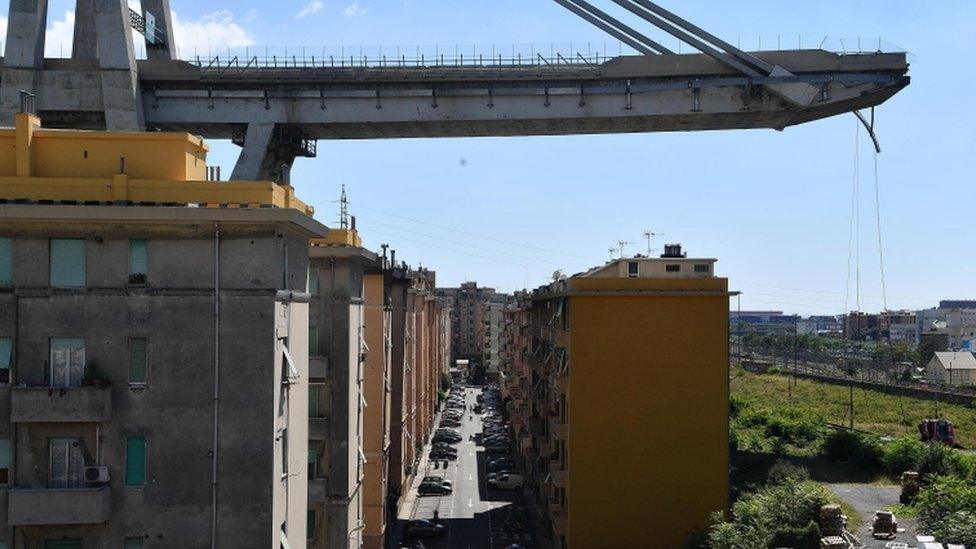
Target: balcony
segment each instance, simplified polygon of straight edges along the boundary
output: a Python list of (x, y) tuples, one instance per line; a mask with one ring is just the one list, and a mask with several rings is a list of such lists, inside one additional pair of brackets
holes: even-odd
[(568, 439), (568, 430), (569, 428), (567, 423), (560, 423), (560, 419), (556, 418), (550, 426), (550, 431), (553, 436), (556, 440), (562, 440), (564, 441)]
[(532, 447), (533, 445), (532, 437), (529, 435), (522, 435), (520, 438), (520, 449), (526, 450)]
[(567, 525), (567, 517), (561, 507), (558, 513), (550, 511), (550, 519), (555, 535), (558, 536), (566, 535)]
[(7, 523), (12, 526), (101, 524), (109, 520), (111, 507), (110, 488), (106, 485), (102, 486), (71, 488), (13, 488), (8, 491), (8, 506)]
[(111, 386), (90, 386), (59, 388), (14, 386), (11, 391), (11, 421), (15, 423), (48, 422), (64, 423), (69, 422), (106, 422), (110, 420), (112, 408)]
[(327, 499), (327, 479), (323, 478), (308, 479), (308, 501), (311, 503), (324, 503)]
[(327, 432), (327, 418), (321, 417), (310, 417), (308, 420), (308, 436), (309, 440), (326, 440)]

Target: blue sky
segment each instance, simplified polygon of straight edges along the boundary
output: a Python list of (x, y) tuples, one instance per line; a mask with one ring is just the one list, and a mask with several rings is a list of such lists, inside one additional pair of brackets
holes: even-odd
[[(682, 242), (691, 255), (718, 257), (718, 273), (730, 278), (733, 289), (743, 290), (742, 308), (807, 313), (840, 313), (855, 300), (847, 296), (848, 250), (855, 121), (851, 115), (786, 130), (558, 137), (319, 142), (319, 158), (298, 161), (292, 176), (301, 197), (317, 206), (319, 219), (334, 222), (339, 185), (345, 183), (366, 245), (392, 244), (399, 257), (437, 270), (441, 285), (470, 280), (508, 290), (543, 283), (557, 267), (570, 274), (607, 260), (609, 247), (621, 239), (635, 242), (627, 251), (642, 251), (645, 228), (667, 234), (654, 243)], [(882, 221), (889, 307), (932, 307), (941, 298), (976, 298), (971, 156), (974, 148), (974, 115), (969, 106), (975, 81), (968, 50), (976, 23), (976, 3), (960, 1), (849, 0), (840, 2), (767, 0), (738, 3), (710, 0), (666, 0), (661, 3), (714, 33), (749, 49), (781, 43), (815, 46), (826, 36), (883, 40), (911, 51), (913, 85), (878, 110), (878, 126), (884, 152), (879, 158)], [(330, 1), (172, 0), (182, 54), (229, 47), (262, 49), (382, 46), (389, 51), (421, 45), (463, 46), (520, 43), (601, 44), (609, 38), (550, 1), (334, 0)], [(878, 310), (882, 305), (874, 213), (873, 164), (869, 143), (861, 132), (861, 252), (863, 309)], [(51, 0), (49, 27), (58, 42), (70, 41), (70, 2)], [(229, 174), (236, 154), (232, 144), (215, 143), (212, 157)], [(64, 49), (49, 42), (48, 52), (55, 55)], [(596, 4), (611, 10), (610, 1), (596, 0)]]

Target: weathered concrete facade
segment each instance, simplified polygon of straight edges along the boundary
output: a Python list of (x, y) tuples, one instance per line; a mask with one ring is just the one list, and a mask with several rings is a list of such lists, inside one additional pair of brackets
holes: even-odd
[[(307, 240), (327, 230), (299, 212), (288, 210), (240, 210), (110, 206), (0, 205), (0, 237), (11, 238), (14, 269), (11, 287), (0, 288), (0, 336), (14, 340), (9, 383), (0, 389), (0, 436), (13, 442), (6, 527), (0, 531), (10, 546), (43, 547), (45, 539), (78, 539), (82, 547), (122, 547), (126, 539), (142, 539), (147, 547), (209, 547), (213, 539), (221, 547), (267, 547), (286, 534), (292, 547), (304, 547), (306, 478), (303, 458), (306, 452), (307, 314), (304, 274), (307, 268)], [(84, 286), (75, 288), (51, 288), (52, 238), (83, 241)], [(84, 379), (66, 380), (58, 375), (54, 341), (71, 338), (76, 344)], [(146, 242), (147, 271), (144, 280), (133, 284), (128, 268), (132, 239)], [(134, 380), (131, 350), (135, 337), (145, 342), (144, 371)], [(141, 441), (141, 471), (134, 471), (132, 440)], [(89, 468), (107, 467), (107, 479), (86, 481)], [(52, 466), (63, 455), (69, 471)], [(288, 368), (285, 346), (296, 371)], [(68, 441), (66, 455), (57, 441)]]
[(323, 359), (325, 370), (316, 406), (321, 418), (321, 436), (313, 436), (312, 449), (318, 459), (317, 468), (322, 487), (322, 491), (313, 490), (309, 499), (309, 518), (315, 517), (316, 529), (309, 546), (326, 548), (357, 547), (361, 545), (364, 525), (362, 493), (365, 471), (363, 438), (364, 382), (363, 360), (366, 350), (364, 343), (364, 272), (377, 261), (375, 254), (359, 246), (333, 241), (322, 241), (309, 248), (311, 275), (317, 279), (318, 292), (310, 298), (311, 331), (321, 334), (312, 352)]
[(363, 546), (372, 549), (383, 549), (387, 527), (387, 505), (390, 434), (390, 407), (391, 325), (392, 313), (388, 295), (389, 286), (384, 257), (378, 260), (378, 267), (368, 271), (365, 277), (365, 301), (364, 322), (365, 344), (368, 349), (365, 355), (363, 385), (365, 407), (364, 412), (364, 435), (365, 475), (363, 494), (364, 518), (365, 522)]

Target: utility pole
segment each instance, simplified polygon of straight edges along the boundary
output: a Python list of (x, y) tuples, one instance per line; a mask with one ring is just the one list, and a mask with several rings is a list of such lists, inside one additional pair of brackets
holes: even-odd
[(346, 190), (344, 183), (341, 187), (340, 206), (340, 229), (348, 229), (348, 204)]
[(796, 375), (798, 356), (798, 318), (797, 314), (794, 314), (793, 336), (793, 355), (792, 384), (789, 384), (789, 398), (792, 399), (793, 395), (793, 387), (796, 383)]

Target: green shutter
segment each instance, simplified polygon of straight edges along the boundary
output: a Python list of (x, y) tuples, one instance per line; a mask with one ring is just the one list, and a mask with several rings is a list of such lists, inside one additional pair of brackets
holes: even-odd
[(144, 549), (144, 537), (127, 537), (124, 541), (124, 549)]
[(129, 384), (146, 384), (147, 354), (147, 342), (146, 338), (139, 337), (137, 338), (130, 338), (129, 343), (130, 354), (129, 361)]
[[(0, 369), (9, 369), (12, 358), (12, 339), (8, 338), (0, 338)], [(7, 382), (0, 378), (0, 383)]]
[(65, 539), (46, 540), (44, 545), (45, 549), (82, 549), (82, 543), (80, 539), (75, 539), (63, 538)]
[(308, 337), (309, 341), (309, 357), (314, 357), (319, 356), (318, 347), (318, 331), (317, 327), (311, 326), (309, 328), (309, 333)]
[(310, 386), (309, 389), (309, 396), (308, 400), (309, 404), (309, 417), (312, 418), (318, 417), (318, 391), (316, 387)]
[(0, 238), (0, 286), (7, 286), (12, 284), (12, 240), (9, 238)]
[(143, 239), (131, 239), (129, 242), (129, 268), (130, 282), (133, 276), (140, 275), (145, 276), (148, 272), (147, 240)]
[(0, 439), (0, 469), (9, 469), (11, 462), (11, 440), (8, 438)]
[(308, 292), (312, 295), (317, 295), (319, 291), (318, 269), (309, 265), (308, 274)]
[(146, 469), (146, 456), (145, 437), (127, 437), (126, 456), (125, 486), (140, 486), (145, 485)]
[(80, 288), (85, 287), (86, 279), (85, 244), (84, 239), (50, 239), (50, 286), (58, 288)]
[(315, 510), (307, 510), (307, 539), (315, 539), (316, 527), (316, 514)]

